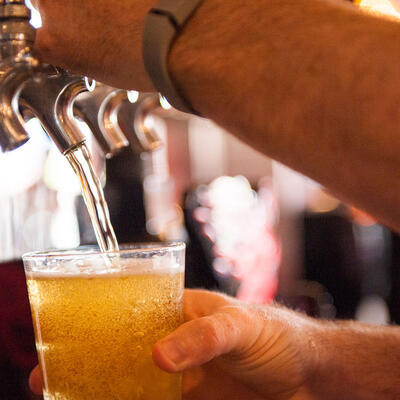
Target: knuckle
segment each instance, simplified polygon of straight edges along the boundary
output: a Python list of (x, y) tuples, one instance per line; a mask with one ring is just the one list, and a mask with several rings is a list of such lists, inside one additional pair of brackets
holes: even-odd
[(220, 311), (222, 311), (227, 315), (229, 316), (229, 320), (233, 323), (246, 323), (251, 321), (252, 319), (252, 311), (246, 307), (242, 305), (230, 305), (225, 307)]
[(202, 319), (202, 326), (201, 326), (203, 337), (205, 341), (210, 347), (215, 348), (219, 346), (220, 344), (220, 330), (215, 318), (211, 317), (205, 317), (203, 318)]

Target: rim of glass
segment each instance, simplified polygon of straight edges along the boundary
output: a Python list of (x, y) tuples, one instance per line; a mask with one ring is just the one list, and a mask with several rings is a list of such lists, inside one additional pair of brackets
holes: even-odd
[(85, 256), (85, 257), (102, 256), (104, 255), (109, 256), (114, 256), (126, 254), (148, 254), (160, 251), (161, 252), (167, 252), (183, 250), (187, 247), (184, 242), (144, 242), (140, 243), (123, 244), (118, 251), (107, 251), (105, 252), (100, 250), (97, 245), (80, 246), (80, 247), (73, 249), (68, 249), (64, 250), (60, 249), (53, 249), (42, 251), (28, 252), (21, 256), (24, 261), (35, 260), (40, 258), (53, 259), (59, 259), (57, 258), (67, 259)]

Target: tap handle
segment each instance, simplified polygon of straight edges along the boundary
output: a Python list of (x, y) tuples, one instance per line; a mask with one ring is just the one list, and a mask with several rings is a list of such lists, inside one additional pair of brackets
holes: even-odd
[[(0, 39), (3, 43), (5, 41), (12, 42), (10, 41), (32, 45), (35, 39), (36, 30), (29, 23), (31, 16), (30, 9), (25, 5), (25, 1), (21, 0), (0, 0)], [(14, 42), (12, 46), (17, 45)]]
[(30, 9), (26, 5), (24, 0), (0, 0), (0, 19), (19, 18), (30, 19), (31, 15)]

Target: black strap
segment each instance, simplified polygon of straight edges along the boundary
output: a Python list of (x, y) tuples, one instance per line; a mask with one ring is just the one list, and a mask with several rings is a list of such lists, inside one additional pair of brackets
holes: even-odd
[(144, 65), (149, 76), (157, 90), (164, 96), (173, 107), (181, 111), (199, 115), (185, 99), (173, 83), (168, 70), (168, 55), (171, 47), (174, 41), (178, 36), (186, 23), (200, 5), (203, 0), (160, 0), (156, 6), (152, 8), (146, 17), (142, 45)]

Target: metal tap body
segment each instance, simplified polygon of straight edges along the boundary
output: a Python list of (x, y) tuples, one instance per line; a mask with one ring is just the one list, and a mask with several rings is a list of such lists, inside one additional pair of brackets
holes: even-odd
[(75, 124), (73, 116), (73, 104), (77, 95), (87, 89), (82, 77), (71, 76), (66, 73), (40, 63), (33, 50), (33, 46), (35, 38), (35, 30), (30, 24), (30, 11), (26, 6), (23, 0), (0, 0), (0, 148), (4, 151), (15, 149), (28, 140), (28, 135), (24, 127), (25, 120), (34, 116), (39, 119), (43, 127), (56, 144), (62, 153), (67, 152), (85, 140)]
[(107, 157), (111, 157), (130, 142), (139, 152), (156, 150), (161, 143), (156, 132), (146, 127), (145, 118), (160, 106), (157, 95), (142, 95), (138, 105), (131, 104), (126, 91), (112, 88), (99, 84), (93, 92), (76, 98), (83, 92), (88, 92), (84, 78), (71, 75), (63, 71), (41, 63), (34, 53), (35, 30), (30, 24), (30, 11), (25, 5), (24, 0), (0, 0), (0, 150), (7, 151), (14, 149), (26, 142), (29, 138), (24, 126), (25, 122), (33, 117), (38, 118), (45, 130), (63, 154), (67, 153), (85, 140), (76, 123), (76, 116), (88, 125)]
[(102, 149), (106, 157), (110, 158), (129, 145), (129, 142), (120, 128), (117, 119), (117, 113), (120, 105), (114, 101), (119, 90), (99, 83), (97, 83), (95, 89), (91, 92), (80, 95), (74, 105), (74, 115), (79, 119), (86, 123)]
[(74, 102), (79, 94), (87, 91), (86, 85), (82, 77), (70, 75), (64, 71), (53, 68), (48, 66), (45, 71), (37, 71), (33, 79), (28, 79), (22, 86), (19, 96), (19, 105), (25, 120), (29, 120), (33, 116), (39, 119), (43, 128), (57, 146), (61, 153), (65, 154), (69, 151), (85, 141), (85, 137), (81, 132), (76, 123), (74, 116)]
[(31, 49), (35, 39), (35, 29), (29, 25), (30, 12), (22, 0), (18, 1), (14, 1), (0, 0), (0, 116), (1, 120), (0, 127), (0, 146), (3, 151), (7, 151), (16, 148), (24, 143), (28, 140), (28, 136), (24, 128), (24, 122), (18, 110), (18, 103), (14, 100), (19, 94), (22, 84), (33, 76), (33, 71), (38, 65), (36, 58), (32, 56)]
[(154, 151), (161, 146), (161, 141), (155, 131), (148, 128), (145, 123), (146, 117), (155, 111), (160, 108), (159, 96), (155, 95), (143, 94), (138, 97), (138, 101), (131, 102), (127, 91), (121, 89), (117, 89), (98, 83), (93, 92), (89, 92), (79, 96), (75, 103), (74, 109), (76, 116), (87, 124), (102, 148), (107, 158), (110, 158), (122, 149), (130, 144), (137, 153)]

